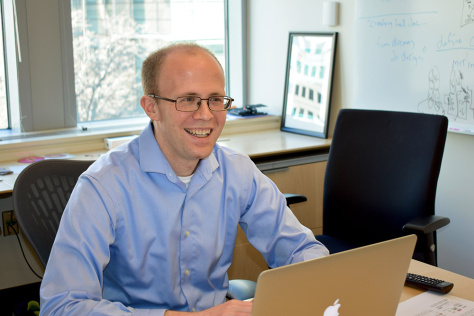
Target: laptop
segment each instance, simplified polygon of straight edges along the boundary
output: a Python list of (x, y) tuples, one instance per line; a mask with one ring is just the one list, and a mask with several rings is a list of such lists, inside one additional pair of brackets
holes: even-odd
[(252, 316), (303, 316), (307, 315), (334, 316), (341, 315), (386, 316), (395, 315), (417, 239), (415, 235), (407, 236), (335, 254), (325, 257), (268, 270), (261, 273), (258, 279), (252, 310)]

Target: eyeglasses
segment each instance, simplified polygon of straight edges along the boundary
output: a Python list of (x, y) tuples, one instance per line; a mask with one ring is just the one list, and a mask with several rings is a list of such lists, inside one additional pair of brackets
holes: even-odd
[(225, 96), (213, 96), (206, 99), (201, 98), (197, 96), (187, 96), (179, 97), (175, 100), (151, 94), (147, 96), (158, 99), (160, 99), (171, 102), (174, 102), (176, 110), (184, 112), (193, 112), (198, 110), (201, 105), (201, 101), (206, 100), (209, 108), (212, 111), (224, 111), (228, 110), (231, 106), (233, 99), (229, 97)]

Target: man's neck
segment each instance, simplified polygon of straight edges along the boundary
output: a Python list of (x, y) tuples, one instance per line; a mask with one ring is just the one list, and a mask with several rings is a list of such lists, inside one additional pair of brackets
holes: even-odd
[(192, 164), (188, 166), (181, 164), (174, 164), (172, 161), (168, 160), (173, 170), (176, 174), (177, 176), (181, 177), (185, 177), (190, 176), (194, 173), (197, 168), (198, 164), (199, 166), (200, 159), (196, 164)]

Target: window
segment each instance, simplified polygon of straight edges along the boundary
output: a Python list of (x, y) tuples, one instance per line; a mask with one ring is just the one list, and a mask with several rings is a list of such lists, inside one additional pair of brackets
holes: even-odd
[(320, 79), (323, 79), (325, 74), (325, 67), (323, 66), (320, 67), (320, 71), (319, 75)]
[[(16, 3), (17, 23), (19, 38), (18, 53), (23, 61), (14, 60), (15, 53), (9, 54), (17, 68), (19, 90), (16, 97), (7, 90), (7, 96), (12, 102), (14, 109), (10, 123), (23, 132), (50, 130), (62, 130), (66, 128), (112, 126), (123, 126), (138, 118), (141, 125), (147, 121), (139, 104), (142, 93), (141, 82), (141, 63), (148, 54), (163, 45), (176, 41), (192, 41), (207, 47), (214, 52), (225, 69), (228, 93), (241, 102), (246, 104), (245, 73), (246, 32), (245, 26), (246, 1), (208, 0), (55, 0), (45, 1), (3, 0), (2, 7), (10, 7), (4, 13), (13, 20), (13, 4)], [(6, 41), (7, 50), (16, 48), (14, 26), (4, 30), (13, 41)], [(12, 68), (8, 62), (8, 78)], [(230, 81), (231, 72), (237, 79)], [(1, 112), (4, 105), (3, 101), (0, 105)], [(1, 114), (2, 118), (9, 116)]]
[(300, 109), (299, 112), (298, 117), (303, 118), (304, 116), (304, 109)]
[(225, 68), (225, 38), (224, 1), (208, 0), (181, 0), (159, 1), (127, 0), (71, 0), (71, 14), (73, 38), (75, 87), (78, 117), (78, 122), (85, 122), (145, 116), (139, 103), (142, 93), (140, 73), (143, 60), (158, 47), (168, 44), (173, 41), (182, 40), (196, 42), (207, 47), (215, 53), (221, 63)]
[(3, 37), (4, 39), (3, 32), (3, 17), (0, 13), (0, 129), (5, 129), (9, 127), (8, 120), (8, 110), (6, 94), (5, 62), (4, 49), (3, 42), (4, 44)]
[(315, 54), (318, 55), (322, 54), (322, 49), (323, 51), (324, 44), (321, 44), (317, 46), (315, 50)]

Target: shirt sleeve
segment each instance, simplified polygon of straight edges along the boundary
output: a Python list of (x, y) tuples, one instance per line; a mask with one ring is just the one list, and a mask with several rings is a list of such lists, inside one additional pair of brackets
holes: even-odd
[(103, 271), (110, 259), (109, 245), (114, 242), (114, 216), (108, 212), (108, 206), (113, 205), (113, 200), (98, 184), (94, 185), (92, 180), (82, 176), (79, 180), (64, 211), (43, 279), (40, 292), (41, 302), (41, 315), (160, 315), (164, 314), (165, 310), (149, 309), (136, 309), (125, 306), (119, 302), (113, 302), (103, 299), (102, 295), (103, 281)]
[(240, 224), (249, 241), (263, 256), (269, 266), (273, 268), (298, 262), (304, 261), (329, 255), (327, 248), (317, 240), (311, 230), (301, 224), (291, 210), (287, 207), (284, 195), (280, 192), (275, 184), (255, 167), (253, 176), (252, 187), (249, 196), (249, 200), (247, 209), (241, 218)]

